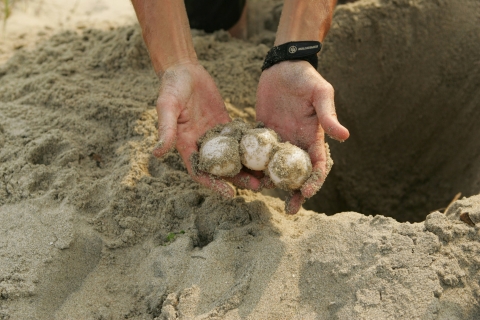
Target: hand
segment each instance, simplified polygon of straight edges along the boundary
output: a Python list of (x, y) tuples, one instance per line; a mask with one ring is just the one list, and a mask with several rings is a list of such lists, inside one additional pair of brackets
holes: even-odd
[(333, 87), (306, 61), (298, 60), (294, 61), (284, 61), (265, 70), (261, 75), (257, 92), (256, 116), (258, 121), (262, 121), (265, 125), (278, 133), (282, 139), (298, 146), (309, 153), (313, 167), (312, 177), (302, 187), (300, 191), (295, 191), (292, 196), (287, 199), (286, 212), (290, 214), (296, 214), (306, 198), (313, 196), (321, 187), (330, 170), (331, 164), (327, 155), (324, 138), (325, 131), (331, 137), (340, 141), (346, 140), (349, 136), (348, 130), (339, 123), (335, 112)]
[[(183, 63), (167, 69), (161, 78), (161, 84), (156, 107), (158, 116), (158, 131), (159, 141), (153, 153), (157, 157), (162, 157), (175, 146), (183, 160), (189, 173), (195, 181), (227, 197), (234, 197), (234, 191), (226, 182), (201, 172), (195, 174), (192, 168), (191, 155), (198, 150), (196, 142), (206, 131), (217, 125), (231, 121), (221, 97), (212, 78), (201, 65), (193, 63)], [(261, 184), (259, 180), (252, 175), (242, 171), (236, 176), (227, 180), (240, 187), (258, 190)]]

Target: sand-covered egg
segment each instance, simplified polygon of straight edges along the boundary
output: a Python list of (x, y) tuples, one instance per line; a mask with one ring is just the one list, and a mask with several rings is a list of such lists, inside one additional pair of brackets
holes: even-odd
[(251, 129), (246, 131), (240, 142), (240, 148), (241, 162), (248, 168), (254, 170), (265, 170), (278, 144), (278, 139), (276, 133), (270, 129), (262, 128), (255, 129)]
[(237, 139), (227, 136), (215, 136), (208, 139), (203, 142), (200, 148), (199, 155), (199, 169), (217, 176), (225, 176), (230, 177), (234, 176), (240, 172), (242, 166), (241, 164), (239, 152), (239, 145)]
[(223, 125), (222, 129), (220, 130), (219, 134), (225, 136), (229, 136), (235, 138), (239, 141), (243, 135), (247, 130), (251, 129), (251, 125), (247, 124), (242, 120), (237, 118), (232, 121)]
[(301, 187), (311, 174), (312, 170), (312, 165), (308, 153), (298, 147), (287, 142), (280, 145), (277, 151), (276, 151), (268, 165), (267, 173), (274, 184), (278, 187), (285, 190), (296, 190), (301, 188)]

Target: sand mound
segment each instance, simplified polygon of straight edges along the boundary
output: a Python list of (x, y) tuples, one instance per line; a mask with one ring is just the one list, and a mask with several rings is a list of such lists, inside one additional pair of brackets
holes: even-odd
[(453, 2), (449, 1), (432, 2), (426, 1), (362, 1), (337, 8), (334, 23), (322, 54), (319, 68), (336, 89), (336, 101), (339, 117), (353, 134), (344, 144), (330, 143), (332, 157), (337, 164), (332, 170), (323, 190), (307, 207), (316, 211), (331, 213), (352, 210), (368, 214), (380, 214), (393, 217), (399, 221), (423, 221), (429, 212), (446, 207), (455, 194), (473, 195), (480, 193), (480, 140), (473, 138), (480, 136), (480, 127), (474, 119), (480, 119), (480, 80), (479, 47), (480, 37), (478, 2), (472, 1)]
[[(0, 319), (438, 319), (474, 319), (480, 317), (480, 259), (480, 236), (477, 228), (457, 220), (462, 212), (480, 212), (480, 195), (455, 202), (445, 215), (435, 211), (422, 223), (400, 223), (382, 216), (373, 217), (351, 212), (328, 216), (303, 209), (297, 216), (285, 216), (281, 200), (240, 190), (236, 199), (226, 200), (197, 185), (189, 177), (176, 152), (159, 161), (150, 154), (156, 142), (155, 103), (158, 85), (137, 25), (108, 31), (61, 32), (30, 51), (19, 51), (0, 70)], [(477, 7), (475, 1), (412, 2), (402, 1), (363, 1), (339, 7), (321, 61), (325, 76), (337, 87), (339, 113), (353, 134), (347, 144), (330, 143), (336, 166), (324, 188), (329, 208), (367, 208), (367, 213), (416, 214), (438, 203), (446, 204), (457, 191), (478, 193), (478, 142), (476, 138), (479, 94)], [(194, 31), (194, 41), (200, 61), (214, 77), (224, 97), (234, 105), (229, 110), (238, 117), (251, 118), (261, 63), (273, 34), (267, 31), (248, 42), (233, 40), (224, 31), (209, 35)]]

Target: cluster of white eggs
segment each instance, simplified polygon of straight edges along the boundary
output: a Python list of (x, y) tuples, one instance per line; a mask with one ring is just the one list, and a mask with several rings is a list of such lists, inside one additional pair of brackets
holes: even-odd
[(252, 170), (264, 171), (276, 186), (285, 190), (298, 190), (312, 173), (312, 166), (309, 155), (303, 150), (289, 143), (280, 143), (275, 131), (265, 128), (251, 128), (239, 119), (221, 127), (214, 128), (204, 136), (200, 143), (199, 169), (214, 175), (224, 177), (232, 177), (240, 172), (242, 165)]

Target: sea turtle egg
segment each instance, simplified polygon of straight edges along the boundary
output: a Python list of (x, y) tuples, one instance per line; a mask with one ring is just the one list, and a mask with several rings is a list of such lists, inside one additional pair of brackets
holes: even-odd
[(274, 184), (278, 187), (285, 190), (296, 190), (301, 188), (301, 187), (311, 174), (312, 170), (312, 164), (309, 155), (303, 150), (287, 142), (288, 143), (282, 143), (268, 165), (267, 173)]
[(234, 176), (240, 172), (241, 166), (240, 158), (238, 149), (239, 149), (237, 140), (228, 136), (216, 136), (203, 143), (200, 149), (199, 165), (199, 169), (217, 176)]
[(244, 134), (240, 142), (240, 151), (242, 164), (248, 168), (254, 170), (265, 170), (278, 143), (277, 135), (269, 129), (263, 128), (259, 128), (257, 129), (250, 129)]

